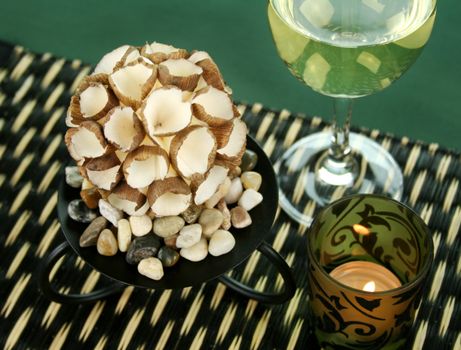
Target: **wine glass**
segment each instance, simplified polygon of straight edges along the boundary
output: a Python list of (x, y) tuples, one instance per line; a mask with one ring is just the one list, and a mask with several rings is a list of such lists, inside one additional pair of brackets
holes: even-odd
[(329, 130), (310, 135), (299, 140), (287, 150), (274, 166), (278, 174), (280, 191), (280, 204), (287, 214), (299, 223), (309, 226), (316, 206), (322, 207), (343, 195), (358, 193), (378, 193), (400, 200), (403, 189), (403, 178), (400, 168), (385, 148), (369, 138), (349, 131), (353, 100), (383, 90), (402, 75), (415, 61), (430, 37), (436, 13), (436, 0), (269, 0), (268, 11), (269, 24), (278, 53), (293, 75), (317, 92), (332, 97), (334, 102), (334, 116), (332, 126)]

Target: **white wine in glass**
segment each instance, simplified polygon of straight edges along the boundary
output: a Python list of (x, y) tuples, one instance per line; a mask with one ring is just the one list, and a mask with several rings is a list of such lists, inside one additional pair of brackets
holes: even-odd
[(435, 17), (436, 0), (270, 0), (268, 8), (269, 23), (278, 53), (293, 75), (317, 92), (332, 97), (334, 102), (334, 118), (331, 130), (310, 135), (300, 140), (290, 147), (275, 165), (279, 178), (281, 207), (295, 220), (306, 225), (310, 224), (314, 209), (312, 202), (321, 207), (344, 195), (358, 193), (379, 193), (400, 200), (403, 189), (403, 176), (397, 164), (389, 153), (373, 140), (358, 134), (350, 133), (349, 129), (353, 100), (382, 90), (396, 80), (415, 62), (430, 37)]

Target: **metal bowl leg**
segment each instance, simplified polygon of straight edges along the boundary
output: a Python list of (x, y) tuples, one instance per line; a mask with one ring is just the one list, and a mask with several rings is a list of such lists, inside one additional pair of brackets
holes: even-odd
[(56, 262), (64, 255), (70, 251), (70, 246), (67, 241), (62, 243), (58, 246), (46, 257), (39, 270), (39, 286), (42, 293), (51, 300), (60, 303), (67, 304), (71, 304), (93, 302), (98, 300), (120, 292), (126, 287), (125, 285), (118, 283), (87, 294), (64, 294), (59, 292), (50, 282), (49, 274)]
[(280, 293), (266, 293), (257, 291), (230, 277), (223, 275), (217, 278), (219, 281), (235, 291), (247, 297), (263, 303), (274, 304), (280, 304), (285, 302), (292, 298), (296, 290), (296, 286), (291, 269), (283, 258), (267, 243), (264, 240), (257, 249), (269, 259), (272, 264), (274, 264), (284, 280), (285, 284), (284, 290)]

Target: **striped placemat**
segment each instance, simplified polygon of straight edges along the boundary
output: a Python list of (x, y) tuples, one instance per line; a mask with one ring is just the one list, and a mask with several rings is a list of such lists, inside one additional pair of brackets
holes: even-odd
[[(270, 242), (293, 269), (298, 286), (296, 293), (291, 301), (279, 306), (268, 306), (241, 297), (215, 281), (182, 290), (153, 291), (128, 287), (123, 293), (89, 305), (62, 305), (51, 302), (40, 294), (37, 284), (37, 270), (42, 258), (63, 240), (55, 210), (61, 166), (70, 159), (63, 144), (64, 114), (72, 91), (91, 68), (78, 60), (67, 60), (48, 54), (34, 54), (20, 47), (0, 46), (0, 347), (7, 349), (67, 349), (71, 348), (88, 349), (195, 349), (202, 348), (235, 349), (311, 349), (315, 347), (306, 310), (306, 228), (291, 221), (282, 211), (278, 212)], [(435, 245), (435, 259), (429, 282), (413, 328), (409, 335), (409, 349), (461, 349), (461, 238), (460, 234), (461, 216), (461, 159), (460, 154), (442, 149), (435, 144), (427, 144), (367, 130), (356, 130), (374, 138), (389, 150), (403, 169), (405, 184), (403, 201), (418, 211), (431, 228)], [(298, 138), (326, 127), (320, 118), (307, 118), (284, 111), (272, 111), (258, 104), (240, 104), (240, 109), (251, 131), (273, 161)], [(106, 284), (107, 280), (74, 256), (66, 256), (52, 273), (64, 292), (87, 292)], [(280, 289), (275, 271), (259, 253), (255, 253), (231, 275), (261, 289)]]

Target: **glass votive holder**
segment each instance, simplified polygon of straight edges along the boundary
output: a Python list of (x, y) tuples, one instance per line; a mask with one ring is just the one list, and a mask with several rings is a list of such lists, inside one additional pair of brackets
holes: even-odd
[(338, 200), (322, 210), (316, 217), (310, 228), (308, 235), (308, 252), (309, 312), (315, 323), (315, 333), (320, 346), (325, 349), (399, 349), (405, 346), (409, 330), (413, 322), (415, 312), (421, 299), (422, 289), (431, 266), (433, 255), (433, 245), (430, 231), (423, 221), (413, 210), (396, 201), (379, 195), (355, 195)]

